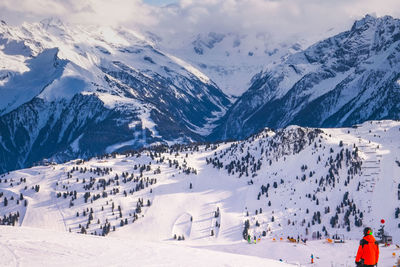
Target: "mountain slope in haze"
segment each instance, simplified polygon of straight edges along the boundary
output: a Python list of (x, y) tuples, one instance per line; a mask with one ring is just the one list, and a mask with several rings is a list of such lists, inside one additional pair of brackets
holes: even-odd
[(119, 28), (71, 26), (54, 19), (49, 19), (36, 24), (25, 24), (20, 27), (11, 27), (2, 21), (0, 28), (1, 57), (0, 90), (2, 97), (0, 101), (0, 172), (27, 166), (44, 159), (62, 161), (78, 157), (85, 157), (121, 149), (137, 148), (156, 143), (201, 141), (215, 126), (214, 122), (223, 115), (230, 102), (226, 95), (206, 76), (195, 68), (180, 59), (154, 48), (152, 44), (134, 32)]
[(364, 18), (355, 22), (351, 29), (315, 44), (304, 51), (291, 55), (281, 64), (276, 64), (254, 77), (252, 85), (235, 103), (221, 121), (220, 125), (209, 138), (215, 140), (246, 137), (266, 126), (273, 128), (279, 128), (292, 124), (315, 127), (332, 127), (349, 126), (369, 120), (378, 119), (400, 119), (400, 113), (400, 20), (387, 16), (378, 19), (368, 15)]
[(264, 69), (266, 65), (279, 62), (289, 55), (302, 50), (302, 46), (305, 41), (299, 42), (295, 42), (290, 40), (283, 42), (279, 42), (273, 39), (269, 33), (251, 33), (241, 34), (233, 32), (211, 32), (195, 34), (189, 38), (187, 36), (173, 35), (173, 37), (160, 35), (148, 32), (144, 33), (147, 39), (154, 41), (155, 45), (164, 51), (168, 51), (173, 54), (191, 63), (213, 80), (227, 94), (236, 97), (240, 96), (250, 85), (252, 77)]

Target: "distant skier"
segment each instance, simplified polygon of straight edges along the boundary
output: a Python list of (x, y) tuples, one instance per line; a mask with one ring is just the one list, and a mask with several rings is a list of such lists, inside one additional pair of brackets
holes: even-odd
[(250, 235), (246, 236), (249, 238), (247, 238), (248, 240), (249, 245), (251, 242), (251, 236)]
[(366, 227), (363, 232), (364, 236), (360, 243), (356, 257), (355, 262), (358, 267), (370, 267), (377, 266), (378, 261), (379, 257), (379, 249), (378, 244), (372, 234), (372, 230), (370, 227)]

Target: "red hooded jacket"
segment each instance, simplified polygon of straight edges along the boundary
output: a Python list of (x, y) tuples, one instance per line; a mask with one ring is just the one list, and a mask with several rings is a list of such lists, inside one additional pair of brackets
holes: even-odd
[(364, 259), (364, 265), (368, 265), (373, 266), (377, 264), (378, 263), (379, 255), (379, 248), (377, 243), (372, 235), (367, 235), (360, 241), (360, 245), (358, 249), (357, 255), (355, 261), (357, 263)]

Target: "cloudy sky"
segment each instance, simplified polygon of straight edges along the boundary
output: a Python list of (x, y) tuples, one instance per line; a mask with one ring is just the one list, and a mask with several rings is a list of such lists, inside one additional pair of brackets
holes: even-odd
[(119, 25), (134, 28), (149, 29), (165, 35), (184, 34), (213, 31), (222, 32), (229, 32), (233, 31), (241, 33), (254, 32), (268, 32), (272, 34), (285, 36), (293, 34), (304, 35), (317, 35), (333, 28), (337, 32), (348, 28), (355, 19), (359, 19), (368, 13), (378, 16), (389, 15), (400, 17), (400, 0), (175, 0), (37, 0), (0, 0), (0, 17), (10, 24), (19, 24), (25, 21), (31, 22), (50, 17), (57, 17), (69, 23)]

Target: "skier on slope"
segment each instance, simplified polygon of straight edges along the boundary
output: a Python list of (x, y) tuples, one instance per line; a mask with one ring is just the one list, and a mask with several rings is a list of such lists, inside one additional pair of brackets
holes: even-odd
[(357, 266), (358, 267), (370, 267), (377, 266), (378, 261), (379, 257), (379, 249), (378, 244), (372, 234), (372, 230), (370, 227), (366, 227), (363, 232), (364, 236), (360, 243), (356, 257), (355, 262)]

